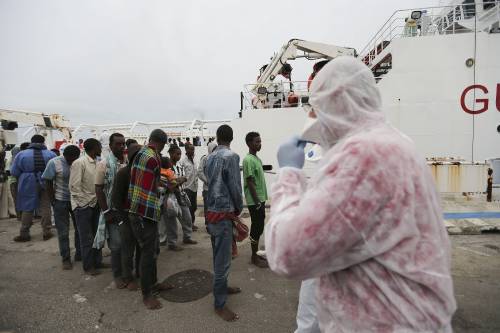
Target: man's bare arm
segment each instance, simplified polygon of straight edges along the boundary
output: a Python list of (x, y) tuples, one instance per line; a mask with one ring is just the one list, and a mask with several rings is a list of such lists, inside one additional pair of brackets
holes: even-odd
[(257, 194), (255, 182), (253, 177), (251, 176), (246, 179), (248, 188), (249, 188), (250, 193), (254, 201), (255, 206), (256, 205), (260, 205), (260, 201)]

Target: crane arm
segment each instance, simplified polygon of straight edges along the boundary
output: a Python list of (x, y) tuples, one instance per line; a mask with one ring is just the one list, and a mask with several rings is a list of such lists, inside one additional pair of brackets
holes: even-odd
[(284, 65), (288, 60), (292, 60), (303, 57), (310, 59), (332, 59), (342, 55), (356, 57), (356, 51), (354, 48), (342, 47), (321, 43), (313, 42), (297, 39), (292, 39), (281, 48), (280, 52), (275, 55), (259, 78), (256, 85), (253, 90), (255, 91), (264, 84), (274, 80), (274, 79), (280, 72)]
[(2, 122), (10, 122), (31, 124), (37, 126), (49, 129), (55, 129), (61, 131), (66, 139), (69, 141), (72, 137), (69, 123), (62, 115), (56, 114), (46, 115), (42, 113), (29, 112), (23, 111), (17, 111), (2, 109), (0, 109), (0, 119)]

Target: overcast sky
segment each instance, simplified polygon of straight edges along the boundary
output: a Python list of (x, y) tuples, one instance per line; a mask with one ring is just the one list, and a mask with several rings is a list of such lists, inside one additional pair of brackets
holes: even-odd
[[(158, 121), (235, 118), (239, 109), (239, 94), (244, 84), (254, 81), (261, 66), (291, 37), (355, 48), (359, 51), (396, 9), (438, 5), (440, 1), (423, 0), (353, 1), (344, 0), (286, 1), (257, 0), (245, 1), (233, 0), (199, 1), (135, 0), (0, 0), (0, 108), (63, 114), (74, 124), (85, 123), (113, 123), (135, 121)], [(294, 79), (305, 80), (308, 73), (296, 73)]]

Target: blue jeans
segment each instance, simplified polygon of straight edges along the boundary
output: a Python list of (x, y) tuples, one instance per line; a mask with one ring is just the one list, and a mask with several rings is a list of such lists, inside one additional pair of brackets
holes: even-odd
[(111, 251), (111, 266), (114, 278), (122, 277), (122, 272), (121, 249), (121, 243), (120, 226), (116, 223), (108, 223), (106, 226), (108, 230), (108, 246)]
[(88, 271), (91, 269), (99, 268), (102, 262), (102, 255), (101, 250), (93, 249), (93, 244), (97, 229), (99, 218), (99, 209), (96, 204), (96, 207), (87, 207), (83, 208), (77, 207), (74, 211), (77, 226), (80, 238), (82, 261), (84, 271)]
[(70, 201), (64, 201), (56, 200), (54, 203), (53, 208), (55, 223), (58, 235), (59, 247), (61, 257), (63, 261), (67, 261), (71, 259), (70, 251), (69, 230), (70, 226), (69, 223), (70, 215), (72, 220), (74, 229), (75, 260), (81, 258), (80, 241), (78, 231), (73, 213), (71, 209), (71, 205)]
[(226, 303), (227, 297), (227, 290), (229, 270), (230, 268), (232, 256), (231, 252), (232, 250), (232, 222), (229, 220), (223, 220), (216, 223), (208, 223), (207, 228), (211, 238), (213, 253), (214, 279), (213, 289), (214, 301), (214, 307), (217, 309), (222, 309)]

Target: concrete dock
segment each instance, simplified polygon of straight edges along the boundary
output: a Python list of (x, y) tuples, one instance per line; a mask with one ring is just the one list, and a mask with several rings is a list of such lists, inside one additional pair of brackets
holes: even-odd
[[(62, 271), (56, 238), (46, 241), (42, 240), (40, 224), (36, 222), (32, 229), (32, 241), (25, 243), (16, 243), (11, 240), (19, 231), (19, 222), (14, 219), (0, 220), (0, 332), (205, 332), (293, 332), (295, 328), (295, 317), (298, 300), (299, 282), (286, 280), (275, 275), (268, 269), (259, 269), (249, 263), (250, 247), (247, 241), (239, 244), (239, 256), (233, 261), (229, 284), (241, 287), (244, 292), (230, 297), (228, 305), (240, 315), (240, 320), (234, 323), (225, 323), (213, 313), (211, 294), (192, 302), (176, 303), (161, 299), (164, 308), (157, 311), (149, 311), (143, 306), (140, 293), (115, 289), (110, 269), (95, 277), (89, 277), (82, 274), (81, 264), (77, 263), (72, 271)], [(500, 332), (500, 324), (500, 234), (490, 230), (469, 233), (456, 230), (450, 237), (452, 242), (453, 275), (458, 309), (453, 320), (454, 332)], [(212, 257), (209, 237), (202, 226), (193, 238), (200, 244), (185, 247), (183, 252), (171, 252), (162, 247), (158, 263), (160, 279), (191, 268), (212, 271)], [(456, 200), (443, 202), (446, 211), (499, 210), (496, 203), (480, 207), (464, 199), (462, 203)], [(448, 228), (460, 228), (454, 220), (446, 220)], [(109, 263), (109, 256), (103, 259)], [(200, 218), (198, 225), (203, 225)]]

